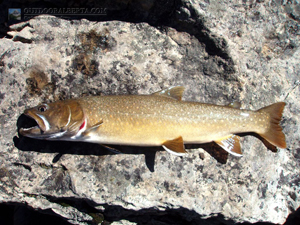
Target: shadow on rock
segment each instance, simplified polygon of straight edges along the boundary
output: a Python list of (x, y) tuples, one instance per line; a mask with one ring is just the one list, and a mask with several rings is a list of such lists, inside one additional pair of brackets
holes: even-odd
[(185, 209), (187, 208), (182, 207), (175, 209), (167, 209), (163, 211), (157, 210), (159, 209), (150, 208), (137, 211), (125, 209), (119, 206), (109, 206), (104, 206), (105, 210), (103, 214), (106, 221), (112, 222), (122, 220), (127, 220), (134, 223), (139, 224), (159, 224), (166, 225), (170, 224), (177, 225), (186, 225), (184, 224), (197, 225), (199, 224), (204, 225), (250, 225), (254, 224), (259, 225), (276, 225), (273, 223), (266, 222), (248, 223), (249, 222), (237, 223), (231, 219), (227, 219), (221, 214), (216, 214), (209, 216), (202, 216), (193, 210)]
[(63, 218), (59, 216), (52, 214), (54, 213), (50, 210), (38, 211), (33, 209), (25, 204), (10, 202), (12, 203), (1, 203), (0, 206), (0, 224), (3, 225), (37, 225), (41, 224), (46, 225), (68, 225), (71, 223), (69, 223)]
[(290, 214), (286, 220), (286, 222), (282, 225), (291, 225), (300, 224), (300, 206), (298, 209)]
[[(85, 221), (89, 224), (93, 225), (101, 223), (102, 224), (109, 224), (112, 222), (117, 222), (121, 220), (129, 221), (136, 224), (151, 225), (149, 224), (174, 225), (199, 225), (197, 224), (206, 225), (277, 225), (273, 223), (263, 222), (251, 223), (247, 222), (237, 223), (233, 220), (227, 219), (221, 214), (212, 215), (211, 217), (207, 216), (204, 218), (194, 211), (181, 207), (177, 209), (167, 209), (163, 211), (153, 208), (143, 209), (138, 211), (125, 209), (120, 206), (101, 205), (104, 207), (103, 213), (93, 207), (97, 205), (95, 205), (79, 199), (50, 199), (54, 202), (63, 206), (74, 207), (80, 211), (88, 214), (92, 217), (92, 221)], [(7, 224), (33, 224), (31, 225), (40, 224), (45, 224), (68, 225), (69, 224), (64, 217), (58, 216), (50, 210), (38, 211), (34, 210), (27, 206), (19, 203), (9, 203), (7, 204), (0, 204), (0, 215), (1, 217), (0, 222)], [(291, 222), (286, 224), (297, 224), (298, 220), (289, 216)], [(299, 217), (299, 213), (297, 213), (298, 219)]]

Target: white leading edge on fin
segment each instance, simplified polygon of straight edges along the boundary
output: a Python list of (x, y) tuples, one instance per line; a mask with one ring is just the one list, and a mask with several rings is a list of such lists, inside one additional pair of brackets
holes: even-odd
[(234, 137), (238, 137), (239, 140), (239, 137), (235, 135), (232, 135), (232, 137), (225, 139), (221, 141), (222, 145), (221, 147), (229, 153), (233, 155), (238, 157), (242, 157), (243, 155), (232, 151), (233, 147), (234, 149), (235, 140), (234, 142)]
[(233, 155), (238, 157), (242, 157), (243, 155), (230, 151), (228, 151), (229, 153)]
[(163, 148), (168, 152), (174, 155), (179, 156), (183, 156), (187, 153), (181, 153), (175, 152), (167, 148), (166, 146), (162, 145)]

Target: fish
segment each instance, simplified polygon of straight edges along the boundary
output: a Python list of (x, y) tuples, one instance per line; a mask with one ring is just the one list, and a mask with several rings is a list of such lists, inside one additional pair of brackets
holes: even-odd
[(91, 96), (48, 103), (44, 103), (24, 111), (25, 115), (35, 120), (37, 125), (27, 128), (23, 127), (19, 129), (19, 133), (24, 136), (37, 139), (88, 142), (112, 145), (151, 146), (161, 146), (167, 151), (175, 155), (182, 156), (186, 154), (185, 144), (198, 144), (214, 142), (234, 156), (242, 156), (239, 135), (245, 133), (256, 133), (272, 145), (281, 148), (286, 148), (285, 136), (280, 125), (285, 104), (284, 102), (275, 103), (255, 111), (240, 108), (240, 104), (236, 103), (228, 105), (218, 105), (188, 101), (183, 101), (182, 96), (185, 88), (181, 86), (175, 86), (147, 95), (121, 95)]

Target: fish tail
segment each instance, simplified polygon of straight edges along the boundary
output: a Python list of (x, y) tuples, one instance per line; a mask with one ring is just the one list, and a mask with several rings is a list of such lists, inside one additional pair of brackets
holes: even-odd
[(280, 148), (286, 148), (286, 144), (285, 137), (284, 133), (282, 131), (282, 127), (280, 126), (280, 122), (282, 117), (283, 109), (284, 111), (285, 103), (283, 102), (279, 102), (274, 104), (273, 104), (263, 108), (259, 109), (258, 112), (262, 112), (267, 114), (269, 115), (269, 119), (268, 121), (269, 125), (265, 132), (264, 132), (258, 134), (263, 137), (265, 139), (270, 143)]

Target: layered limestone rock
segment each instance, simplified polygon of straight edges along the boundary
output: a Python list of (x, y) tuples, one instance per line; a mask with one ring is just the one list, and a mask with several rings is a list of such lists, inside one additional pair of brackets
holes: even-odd
[[(116, 21), (94, 22), (86, 20), (66, 20), (51, 16), (42, 15), (20, 24), (13, 25), (8, 35), (0, 40), (0, 100), (1, 104), (0, 119), (0, 145), (0, 203), (22, 204), (45, 213), (58, 215), (73, 224), (99, 223), (104, 220), (120, 224), (135, 224), (147, 221), (164, 224), (194, 224), (214, 219), (224, 223), (264, 221), (274, 223), (283, 223), (289, 214), (299, 208), (299, 158), (299, 73), (299, 20), (290, 15), (298, 15), (294, 8), (279, 4), (275, 1), (246, 4), (223, 1), (205, 2), (181, 1), (168, 21), (162, 22), (163, 27), (154, 25)], [(242, 102), (242, 108), (255, 110), (273, 103), (283, 101), (287, 103), (281, 124), (286, 135), (287, 149), (270, 150), (255, 136), (242, 136), (243, 157), (239, 158), (229, 155), (214, 144), (196, 145), (187, 145), (188, 155), (181, 157), (171, 155), (159, 147), (151, 148), (117, 146), (124, 154), (113, 154), (97, 144), (46, 141), (30, 139), (18, 135), (17, 128), (31, 122), (21, 112), (40, 103), (91, 95), (126, 94), (148, 94), (174, 85), (183, 85), (186, 89), (183, 99), (224, 105), (234, 101)]]

